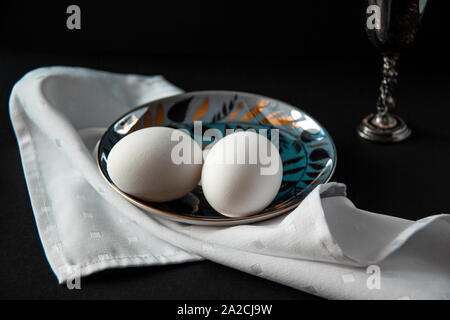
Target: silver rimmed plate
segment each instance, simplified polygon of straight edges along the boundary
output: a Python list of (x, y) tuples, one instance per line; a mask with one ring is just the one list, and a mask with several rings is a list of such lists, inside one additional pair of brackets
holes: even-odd
[[(104, 134), (98, 145), (97, 161), (100, 171), (108, 183), (120, 194), (136, 206), (153, 215), (190, 224), (209, 225), (230, 225), (250, 223), (274, 217), (294, 209), (310, 191), (318, 185), (330, 180), (336, 165), (336, 149), (331, 137), (323, 127), (305, 112), (286, 103), (270, 98), (254, 94), (229, 91), (203, 91), (181, 94), (153, 101), (132, 110), (113, 123)], [(109, 152), (120, 139), (134, 131), (153, 126), (163, 126), (187, 129), (194, 139), (193, 121), (202, 121), (203, 131), (213, 128), (220, 130), (223, 134), (228, 129), (256, 130), (263, 129), (279, 129), (279, 149), (283, 164), (283, 180), (279, 191), (274, 201), (260, 213), (246, 217), (234, 218), (221, 215), (210, 206), (203, 195), (201, 186), (197, 186), (191, 193), (184, 197), (170, 202), (158, 203), (146, 202), (133, 197), (119, 190), (110, 179), (107, 170), (107, 160)], [(204, 140), (200, 137), (204, 148), (215, 141)]]

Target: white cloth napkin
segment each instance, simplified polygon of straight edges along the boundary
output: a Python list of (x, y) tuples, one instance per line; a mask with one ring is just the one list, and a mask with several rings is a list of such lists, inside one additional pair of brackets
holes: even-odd
[(17, 137), (33, 210), (44, 249), (50, 265), (60, 282), (68, 281), (76, 274), (86, 275), (108, 268), (175, 263), (206, 259), (327, 298), (348, 299), (450, 299), (450, 215), (431, 216), (416, 222), (359, 210), (345, 197), (345, 185), (335, 183), (318, 186), (292, 213), (256, 224), (227, 227), (193, 226), (152, 217), (130, 204), (107, 185), (98, 171), (92, 152), (94, 146), (107, 126), (127, 110), (151, 100), (182, 92), (159, 76), (120, 75), (80, 68), (60, 67), (47, 67), (31, 71), (15, 85), (10, 98), (10, 114)]

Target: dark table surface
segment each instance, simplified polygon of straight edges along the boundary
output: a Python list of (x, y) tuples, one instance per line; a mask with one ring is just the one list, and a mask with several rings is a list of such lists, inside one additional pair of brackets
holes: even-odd
[(400, 60), (400, 79), (397, 93), (398, 111), (414, 131), (412, 137), (403, 143), (391, 145), (375, 144), (358, 139), (355, 129), (361, 118), (373, 110), (377, 92), (380, 65), (378, 60), (363, 58), (346, 59), (278, 58), (236, 58), (220, 57), (214, 58), (129, 55), (106, 55), (98, 54), (84, 55), (31, 53), (15, 51), (1, 51), (0, 56), (1, 120), (0, 133), (2, 156), (1, 160), (0, 271), (0, 298), (55, 299), (64, 298), (78, 299), (109, 298), (161, 299), (317, 299), (314, 296), (207, 261), (159, 267), (147, 267), (107, 270), (82, 279), (82, 290), (69, 290), (64, 286), (59, 286), (47, 262), (38, 236), (23, 174), (17, 145), (8, 114), (8, 100), (12, 85), (26, 72), (37, 67), (49, 65), (67, 65), (82, 66), (123, 73), (162, 74), (170, 81), (187, 91), (210, 89), (225, 89), (259, 93), (288, 102), (308, 112), (326, 127), (336, 143), (338, 156), (337, 167), (332, 180), (347, 184), (349, 197), (358, 207), (366, 210), (415, 220), (433, 214), (450, 212), (446, 184), (450, 177), (448, 161), (450, 154), (449, 104), (450, 94), (449, 67), (445, 61)]

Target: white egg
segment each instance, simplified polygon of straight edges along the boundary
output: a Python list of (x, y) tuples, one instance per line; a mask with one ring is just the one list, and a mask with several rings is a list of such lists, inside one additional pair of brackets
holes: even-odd
[[(107, 158), (107, 170), (112, 181), (121, 191), (140, 199), (155, 202), (162, 202), (174, 200), (187, 194), (195, 188), (201, 177), (201, 163), (202, 151), (199, 145), (187, 134), (183, 131), (165, 127), (152, 127), (139, 130), (126, 136), (114, 145)], [(180, 147), (184, 147), (185, 163), (180, 163), (179, 153)], [(195, 155), (200, 156), (200, 161), (195, 162)]]
[(202, 184), (203, 192), (209, 204), (217, 211), (227, 216), (235, 217), (252, 215), (259, 212), (268, 206), (277, 195), (282, 181), (283, 169), (281, 158), (275, 145), (264, 136), (251, 131), (232, 133), (218, 141), (209, 152), (202, 169)]

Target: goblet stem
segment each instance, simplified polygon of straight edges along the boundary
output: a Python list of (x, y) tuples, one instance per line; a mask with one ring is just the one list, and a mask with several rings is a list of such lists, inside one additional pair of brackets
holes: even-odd
[(385, 54), (383, 57), (383, 76), (379, 91), (376, 107), (377, 111), (376, 114), (372, 114), (364, 118), (358, 127), (357, 131), (360, 136), (365, 139), (378, 142), (398, 142), (407, 138), (411, 132), (403, 120), (399, 117), (390, 113), (390, 109), (395, 108), (395, 100), (393, 96), (393, 92), (394, 88), (397, 83), (397, 78), (398, 74), (396, 70), (396, 66), (399, 55), (397, 54)]
[(389, 114), (389, 110), (395, 107), (395, 100), (393, 96), (393, 92), (394, 88), (397, 83), (397, 79), (398, 73), (396, 69), (396, 66), (399, 55), (397, 54), (393, 55), (383, 55), (383, 69), (382, 74), (383, 76), (379, 91), (379, 94), (377, 102), (377, 116), (373, 119), (374, 125), (384, 128), (391, 128), (398, 124), (397, 123), (396, 119)]

